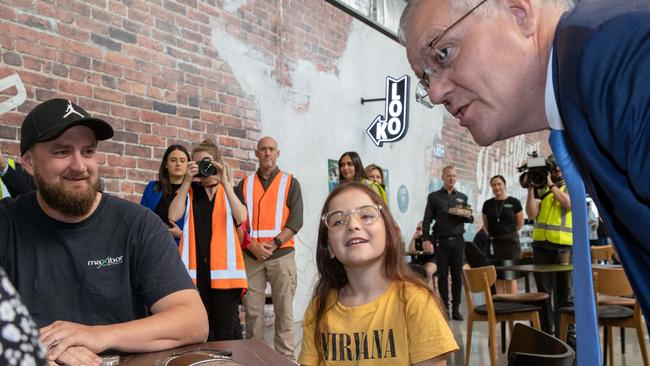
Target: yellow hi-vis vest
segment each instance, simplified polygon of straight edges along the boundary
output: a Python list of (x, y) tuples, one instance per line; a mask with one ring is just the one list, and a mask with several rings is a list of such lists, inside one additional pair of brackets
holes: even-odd
[[(242, 251), (228, 200), (223, 186), (219, 183), (214, 199), (214, 205), (212, 215), (212, 232), (210, 246), (210, 269), (211, 289), (247, 289), (247, 279)], [(190, 187), (186, 200), (185, 222), (183, 228), (183, 234), (180, 241), (179, 248), (182, 260), (195, 286), (197, 279), (196, 246), (193, 211), (191, 207), (193, 193)]]
[[(573, 245), (572, 230), (572, 211), (565, 209), (554, 197), (550, 192), (541, 200), (540, 211), (535, 221), (533, 236), (533, 241), (547, 241), (551, 243), (563, 245)], [(566, 193), (566, 186), (562, 186), (560, 190)]]
[[(0, 179), (0, 199), (10, 197), (10, 193), (9, 192), (6, 188), (2, 182), (1, 177)], [(11, 169), (15, 169), (15, 161), (12, 159), (8, 159), (7, 163)]]
[[(287, 199), (292, 177), (290, 174), (279, 171), (276, 175), (266, 191), (265, 191), (257, 173), (252, 174), (244, 178), (243, 189), (243, 194), (247, 207), (248, 215), (248, 219), (251, 229), (251, 237), (259, 242), (266, 242), (270, 241), (281, 232), (285, 225), (289, 216), (290, 210), (287, 205)], [(295, 247), (293, 238), (282, 244), (281, 248)]]

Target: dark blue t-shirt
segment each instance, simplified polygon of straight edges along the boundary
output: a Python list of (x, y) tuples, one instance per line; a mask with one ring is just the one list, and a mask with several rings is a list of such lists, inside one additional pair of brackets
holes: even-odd
[(55, 220), (46, 215), (37, 203), (36, 193), (21, 196), (16, 200), (7, 199), (0, 202), (0, 265), (4, 267), (39, 327), (45, 326), (57, 320), (63, 320), (90, 325), (121, 323), (145, 317), (145, 307), (151, 307), (155, 302), (176, 291), (194, 288), (189, 276), (180, 259), (177, 247), (167, 229), (156, 215), (149, 210), (134, 203), (105, 194), (91, 216), (81, 222), (71, 224)]

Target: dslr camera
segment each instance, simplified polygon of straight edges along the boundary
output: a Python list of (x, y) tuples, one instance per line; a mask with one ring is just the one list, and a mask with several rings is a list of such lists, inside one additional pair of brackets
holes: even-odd
[(197, 162), (199, 172), (198, 175), (202, 177), (207, 177), (212, 175), (216, 175), (219, 173), (219, 169), (217, 167), (209, 157), (206, 157), (201, 160)]
[(547, 176), (555, 167), (552, 162), (538, 155), (537, 151), (533, 151), (532, 153), (528, 154), (528, 158), (525, 164), (519, 167), (518, 170), (521, 174), (519, 178), (519, 181), (522, 188), (527, 189), (531, 186), (536, 189), (541, 189), (547, 187)]

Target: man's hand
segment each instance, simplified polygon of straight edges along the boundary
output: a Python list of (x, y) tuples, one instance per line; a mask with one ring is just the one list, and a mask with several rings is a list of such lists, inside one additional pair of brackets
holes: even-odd
[(422, 245), (424, 253), (434, 253), (434, 246), (432, 242), (428, 240), (424, 241), (423, 241)]
[[(76, 346), (82, 346), (94, 354), (99, 353), (110, 347), (110, 342), (106, 333), (102, 331), (103, 326), (90, 326), (64, 321), (57, 321), (49, 325), (40, 329), (40, 340), (47, 349), (47, 358), (48, 362), (54, 361), (58, 359), (71, 347)], [(77, 350), (63, 357), (75, 357), (88, 353), (81, 350)]]
[(264, 261), (273, 254), (273, 250), (275, 249), (275, 244), (272, 242), (263, 242), (261, 243), (251, 238), (250, 243), (249, 249), (255, 256), (259, 261)]
[[(87, 348), (82, 346), (74, 346), (70, 347), (60, 354), (60, 356), (56, 360), (50, 361), (48, 358), (48, 366), (68, 365), (71, 366), (100, 366), (102, 362), (101, 358)], [(49, 357), (49, 351), (48, 354)]]

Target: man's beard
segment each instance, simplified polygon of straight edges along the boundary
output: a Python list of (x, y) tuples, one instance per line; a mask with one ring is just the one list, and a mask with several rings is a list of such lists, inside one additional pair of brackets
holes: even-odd
[(42, 179), (41, 176), (35, 173), (34, 176), (39, 193), (42, 198), (50, 207), (67, 216), (78, 217), (84, 216), (89, 213), (94, 203), (96, 194), (99, 190), (99, 182), (96, 180), (87, 185), (85, 189), (72, 191), (65, 188), (63, 182), (55, 184), (49, 184)]

